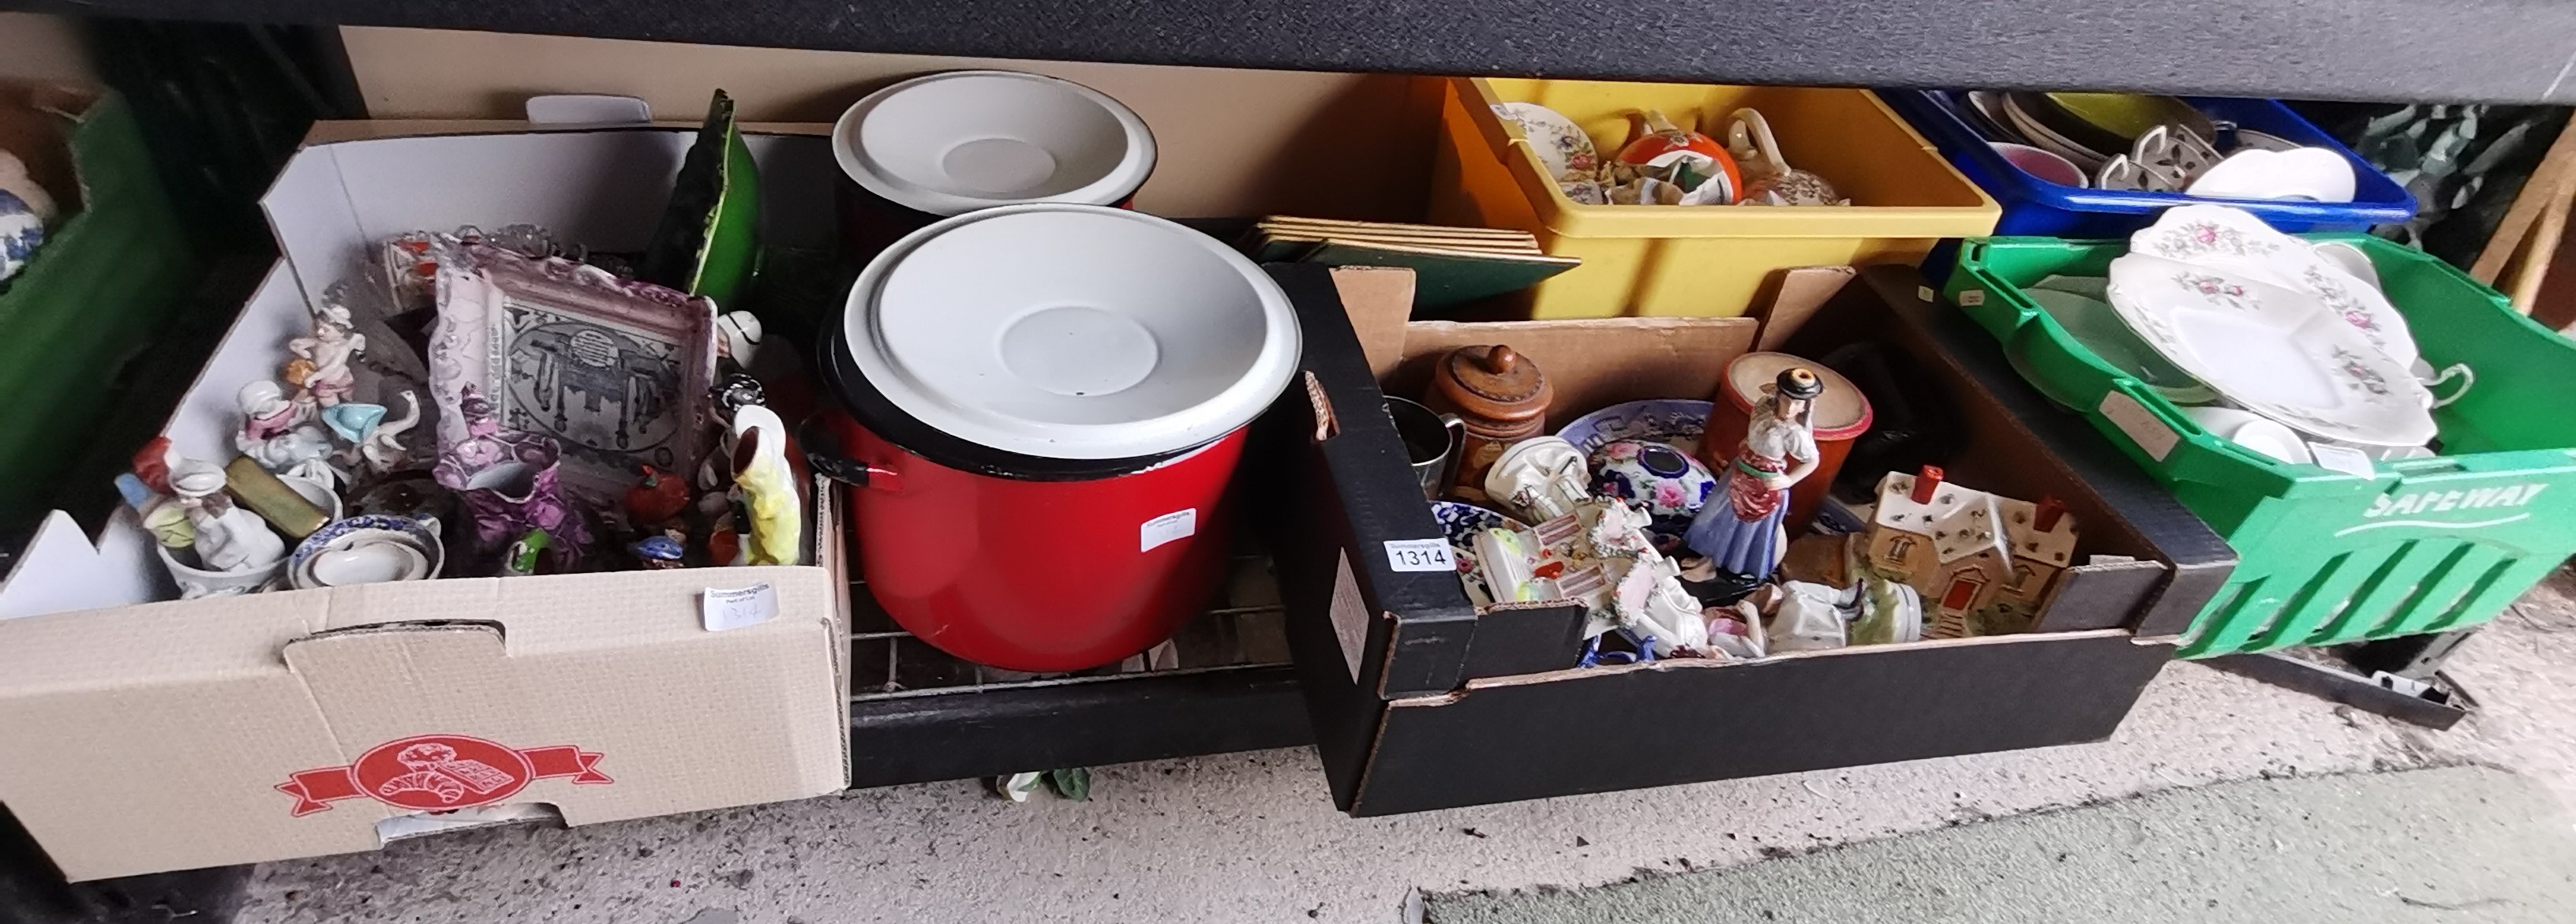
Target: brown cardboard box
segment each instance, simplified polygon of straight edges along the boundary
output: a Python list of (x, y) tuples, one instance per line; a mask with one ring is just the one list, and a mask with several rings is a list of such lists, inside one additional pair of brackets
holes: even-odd
[[(830, 794), (845, 786), (833, 579), (822, 567), (714, 569), (417, 582), (149, 604), (0, 622), (0, 780), (0, 796), (72, 880), (376, 849), (395, 836), (552, 813), (571, 825)], [(754, 626), (714, 633), (700, 626), (699, 593), (762, 583), (778, 592), (778, 616)]]
[[(0, 798), (72, 880), (376, 849), (392, 839), (469, 826), (548, 819), (574, 825), (831, 794), (847, 786), (846, 579), (836, 541), (817, 542), (817, 565), (441, 580), (177, 601), (131, 514), (125, 512), (94, 537), (56, 514), (0, 584)], [(229, 459), (234, 393), (244, 381), (274, 376), (286, 339), (308, 329), (308, 305), (384, 237), (409, 230), (533, 223), (601, 251), (641, 249), (695, 128), (647, 127), (406, 136), (400, 123), (319, 128), (263, 200), (284, 254), (181, 402), (164, 432), (183, 456)], [(768, 134), (749, 142), (781, 198), (764, 211), (767, 239), (788, 246), (828, 246), (829, 208), (794, 198), (832, 175), (830, 152), (820, 137)], [(703, 612), (706, 592), (766, 586), (776, 595), (750, 624), (715, 632)], [(817, 490), (811, 529), (818, 539), (842, 535), (832, 492)]]
[[(1927, 387), (1958, 408), (1968, 447), (1948, 463), (1957, 481), (2021, 497), (2058, 496), (2082, 525), (2081, 563), (2057, 582), (2033, 633), (1855, 647), (1736, 662), (1693, 659), (1574, 669), (1585, 613), (1578, 607), (1536, 602), (1475, 608), (1447, 569), (1415, 569), (1388, 550), (1440, 537), (1388, 417), (1371, 411), (1384, 394), (1419, 395), (1428, 358), (1461, 344), (1507, 342), (1546, 371), (1555, 389), (1549, 426), (1621, 400), (1709, 395), (1726, 360), (1759, 342), (1754, 319), (1598, 319), (1490, 324), (1400, 323), (1402, 307), (1370, 299), (1395, 287), (1341, 275), (1285, 274), (1292, 291), (1326, 285), (1344, 297), (1347, 316), (1305, 314), (1307, 401), (1290, 406), (1339, 425), (1318, 430), (1293, 412), (1278, 423), (1310, 444), (1272, 519), (1274, 559), (1320, 758), (1339, 807), (1364, 816), (2098, 740), (2114, 729), (2171, 654), (2171, 641), (2140, 636), (2204, 605), (2235, 561), (2213, 534), (2079, 421), (2052, 414), (1972, 322), (1925, 300), (1910, 268), (1868, 267), (1845, 287), (1839, 273), (1792, 270), (1800, 289), (1842, 289), (1817, 306), (1767, 313), (1786, 351), (1818, 358), (1849, 342), (1874, 339), (1921, 362)], [(1651, 718), (1671, 713), (1684, 703), (1686, 734)]]

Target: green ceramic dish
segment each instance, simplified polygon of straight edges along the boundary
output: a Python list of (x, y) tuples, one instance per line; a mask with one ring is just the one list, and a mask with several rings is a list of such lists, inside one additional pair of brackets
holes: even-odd
[[(2181, 100), (2168, 96), (2090, 92), (2054, 92), (2040, 95), (2067, 117), (2063, 120), (2052, 118), (2044, 112), (2034, 112), (2046, 123), (2088, 144), (2095, 140), (2082, 134), (2094, 132), (2115, 136), (2119, 140), (2115, 150), (2126, 150), (2133, 140), (2159, 124), (2180, 123), (2190, 127), (2206, 140), (2215, 133), (2209, 119)], [(2060, 125), (2061, 121), (2073, 122), (2072, 126)]]

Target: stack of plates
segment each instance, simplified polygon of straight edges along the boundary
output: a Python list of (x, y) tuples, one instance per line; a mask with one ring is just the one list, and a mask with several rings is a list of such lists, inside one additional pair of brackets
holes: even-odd
[(2225, 400), (2316, 440), (2370, 447), (2419, 447), (2436, 437), (2431, 395), (2416, 375), (2417, 349), (2403, 318), (2376, 288), (2297, 239), (2276, 231), (2239, 209), (2195, 204), (2170, 209), (2155, 225), (2132, 236), (2131, 253), (2111, 262), (2107, 302), (2138, 340)]
[(1523, 289), (1580, 265), (1580, 259), (1545, 255), (1531, 234), (1523, 231), (1270, 216), (1260, 220), (1241, 242), (1241, 248), (1257, 262), (1309, 262), (1335, 266), (1402, 266), (1416, 271), (1416, 306), (1423, 308), (1444, 308)]

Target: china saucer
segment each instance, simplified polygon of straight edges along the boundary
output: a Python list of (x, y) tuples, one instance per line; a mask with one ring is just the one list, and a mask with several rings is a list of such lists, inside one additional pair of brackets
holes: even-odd
[(2436, 436), (2429, 395), (2407, 367), (2380, 350), (2321, 301), (2307, 293), (2220, 268), (2184, 263), (2147, 253), (2132, 253), (2110, 263), (2109, 301), (2118, 315), (2138, 336), (2176, 366), (2238, 405), (2313, 436), (2360, 444), (2394, 446), (2423, 444)]
[(2330, 258), (2320, 254), (2308, 243), (2275, 230), (2241, 209), (2214, 205), (2185, 205), (2167, 210), (2155, 224), (2131, 235), (2131, 252), (2178, 261), (2307, 293), (2363, 335), (2368, 343), (2404, 368), (2415, 362), (2420, 352), (2404, 318), (2373, 284), (2358, 278)]

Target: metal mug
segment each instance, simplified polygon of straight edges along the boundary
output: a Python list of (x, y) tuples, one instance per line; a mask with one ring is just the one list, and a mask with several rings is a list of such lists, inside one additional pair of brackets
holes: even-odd
[(1453, 476), (1465, 434), (1465, 425), (1458, 415), (1436, 412), (1418, 402), (1398, 397), (1386, 397), (1385, 402), (1414, 474), (1427, 499), (1437, 499), (1443, 492)]

